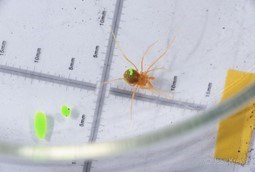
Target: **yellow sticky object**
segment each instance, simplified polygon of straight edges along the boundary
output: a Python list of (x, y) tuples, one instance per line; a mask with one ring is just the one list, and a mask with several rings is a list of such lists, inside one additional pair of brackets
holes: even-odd
[[(255, 111), (253, 112), (255, 105), (254, 103), (248, 105), (240, 111), (227, 118), (222, 120), (219, 124), (218, 132), (217, 136), (215, 154), (214, 153), (215, 158), (236, 163), (242, 164), (242, 165), (246, 163), (249, 147), (255, 122)], [(228, 98), (237, 93), (252, 83), (255, 79), (255, 74), (245, 72), (241, 72), (236, 70), (228, 70), (224, 91), (222, 98), (222, 101)]]

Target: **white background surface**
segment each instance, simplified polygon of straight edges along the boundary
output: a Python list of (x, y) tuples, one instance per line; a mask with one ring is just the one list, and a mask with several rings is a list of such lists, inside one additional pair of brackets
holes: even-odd
[[(159, 41), (147, 56), (144, 63), (148, 66), (163, 51), (175, 34), (176, 40), (173, 46), (162, 60), (156, 65), (167, 69), (152, 72), (156, 79), (153, 83), (156, 88), (169, 92), (173, 100), (197, 104), (209, 107), (218, 103), (221, 95), (227, 70), (232, 69), (253, 72), (255, 53), (254, 45), (255, 37), (255, 2), (251, 0), (242, 1), (238, 0), (227, 1), (215, 0), (174, 1), (164, 0), (160, 1), (152, 0), (126, 0), (123, 4), (117, 37), (122, 47), (130, 59), (139, 66), (142, 55), (147, 47), (158, 39)], [(94, 84), (100, 84), (107, 50), (112, 22), (116, 1), (36, 1), (0, 0), (0, 43), (7, 40), (6, 53), (0, 57), (0, 65), (44, 73)], [(88, 141), (93, 120), (98, 92), (98, 88), (94, 91), (75, 88), (4, 73), (0, 73), (0, 87), (2, 98), (0, 102), (2, 115), (0, 117), (0, 132), (1, 140), (17, 143), (42, 144), (52, 145), (57, 144), (83, 143)], [(149, 171), (252, 171), (254, 168), (253, 151), (250, 156), (249, 161), (244, 167), (220, 161), (214, 159), (213, 155), (217, 126), (214, 126), (201, 135), (193, 138), (179, 146), (176, 151), (170, 153), (162, 161), (163, 153), (151, 152), (138, 156), (129, 156), (98, 161), (93, 161), (91, 171), (120, 171)], [(111, 140), (144, 133), (168, 125), (173, 125), (196, 114), (197, 112), (178, 107), (166, 106), (150, 102), (134, 101), (133, 119), (130, 126), (130, 100), (124, 97), (111, 95), (110, 88), (116, 88), (127, 90), (133, 89), (124, 82), (118, 81), (108, 85), (103, 106), (97, 141)], [(35, 138), (31, 124), (33, 120), (33, 114), (39, 110), (44, 111), (54, 121), (50, 127), (51, 133), (47, 141), (39, 141)], [(83, 171), (83, 161), (78, 161), (75, 166), (68, 163), (64, 167), (0, 164), (0, 171), (7, 171)], [(112, 61), (109, 79), (122, 77), (123, 72), (132, 66), (123, 59), (119, 50), (115, 49)], [(59, 113), (62, 104), (68, 104), (75, 112), (74, 117), (69, 119), (63, 119)], [(34, 63), (37, 47), (42, 49), (39, 63)], [(100, 25), (99, 19), (103, 10), (107, 11), (104, 25)], [(174, 76), (178, 77), (176, 91), (170, 91)], [(211, 97), (206, 97), (207, 83), (212, 83)], [(98, 59), (93, 57), (96, 44), (100, 46)], [(82, 114), (86, 115), (85, 127), (79, 127)], [(74, 70), (68, 70), (71, 58), (75, 58)], [(150, 91), (138, 90), (140, 94), (153, 95)]]

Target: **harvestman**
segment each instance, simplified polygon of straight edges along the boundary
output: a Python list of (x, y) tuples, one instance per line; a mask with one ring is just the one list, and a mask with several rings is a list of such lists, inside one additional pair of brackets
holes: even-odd
[(159, 94), (159, 90), (155, 89), (151, 82), (151, 81), (155, 79), (155, 78), (156, 77), (147, 75), (152, 71), (157, 70), (163, 68), (157, 68), (153, 67), (167, 52), (172, 46), (175, 40), (175, 36), (169, 44), (166, 49), (159, 57), (155, 59), (151, 65), (144, 71), (144, 59), (145, 57), (153, 46), (157, 43), (157, 41), (152, 44), (147, 48), (142, 57), (140, 65), (140, 71), (134, 63), (130, 60), (122, 49), (114, 33), (112, 33), (115, 43), (117, 47), (126, 61), (127, 61), (135, 68), (130, 68), (125, 71), (122, 78), (119, 78), (112, 80), (107, 81), (102, 84), (106, 84), (118, 80), (125, 80), (127, 83), (136, 88), (132, 91), (131, 102), (130, 110), (131, 114), (131, 120), (132, 118), (132, 113), (134, 98), (139, 88), (149, 90), (157, 94)]

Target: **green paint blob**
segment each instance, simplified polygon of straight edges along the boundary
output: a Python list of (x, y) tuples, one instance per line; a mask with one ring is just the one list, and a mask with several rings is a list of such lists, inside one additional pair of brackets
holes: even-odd
[(47, 129), (47, 118), (44, 112), (37, 112), (34, 119), (34, 128), (37, 138), (42, 139), (44, 139), (46, 135)]
[(71, 110), (68, 106), (64, 105), (63, 105), (61, 109), (61, 112), (63, 116), (68, 117), (71, 115)]
[(131, 77), (134, 73), (134, 70), (133, 69), (129, 69), (129, 73)]

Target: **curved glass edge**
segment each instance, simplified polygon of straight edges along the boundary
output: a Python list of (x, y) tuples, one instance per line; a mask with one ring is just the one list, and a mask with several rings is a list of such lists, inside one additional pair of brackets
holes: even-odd
[(175, 126), (165, 127), (156, 131), (147, 133), (142, 135), (123, 139), (119, 140), (100, 143), (89, 143), (77, 145), (59, 146), (22, 145), (6, 143), (0, 143), (0, 156), (12, 160), (19, 160), (31, 162), (43, 162), (47, 163), (47, 162), (75, 160), (91, 160), (105, 157), (109, 156), (118, 155), (135, 150), (158, 143), (165, 141), (169, 141), (173, 142), (176, 141), (176, 138), (188, 133), (203, 126), (208, 125), (214, 123), (238, 110), (243, 107), (247, 104), (251, 102), (255, 97), (255, 82), (246, 89), (229, 99), (223, 102), (219, 105), (177, 125)]

